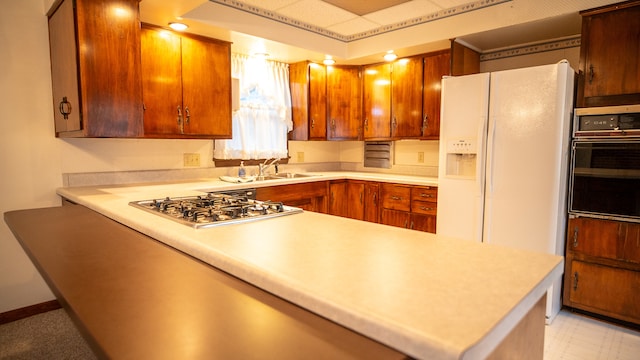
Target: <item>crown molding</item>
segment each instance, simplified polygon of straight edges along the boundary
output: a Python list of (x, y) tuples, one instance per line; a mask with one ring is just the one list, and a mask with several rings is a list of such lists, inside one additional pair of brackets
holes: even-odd
[(462, 14), (513, 1), (514, 0), (484, 0), (476, 1), (454, 7), (393, 24), (383, 26), (367, 31), (351, 35), (342, 35), (314, 25), (310, 24), (285, 16), (281, 15), (274, 11), (268, 10), (236, 0), (209, 0), (210, 2), (226, 6), (258, 16), (289, 25), (299, 29), (311, 32), (347, 43), (418, 25), (424, 24), (445, 18)]

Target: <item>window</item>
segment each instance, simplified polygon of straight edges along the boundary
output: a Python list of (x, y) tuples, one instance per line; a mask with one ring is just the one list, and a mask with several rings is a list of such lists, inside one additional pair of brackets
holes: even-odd
[(240, 108), (234, 112), (232, 118), (232, 140), (215, 140), (214, 159), (242, 159), (246, 160), (253, 159), (288, 158), (287, 143), (287, 133), (292, 130), (291, 107), (291, 100), (289, 84), (288, 64), (266, 60), (262, 58), (236, 54), (232, 54), (232, 77), (239, 79), (240, 99)]

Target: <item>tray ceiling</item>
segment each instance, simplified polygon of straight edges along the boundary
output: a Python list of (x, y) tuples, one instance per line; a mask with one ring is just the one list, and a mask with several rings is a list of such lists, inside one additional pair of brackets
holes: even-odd
[(140, 5), (142, 21), (164, 26), (178, 17), (190, 26), (188, 31), (233, 42), (232, 51), (250, 54), (256, 46), (271, 54), (274, 60), (289, 62), (304, 60), (321, 60), (327, 53), (345, 64), (376, 62), (385, 51), (394, 49), (401, 57), (446, 48), (451, 38), (459, 39), (482, 53), (517, 45), (568, 37), (574, 37), (581, 32), (579, 11), (619, 2), (615, 0), (414, 0), (143, 0)]

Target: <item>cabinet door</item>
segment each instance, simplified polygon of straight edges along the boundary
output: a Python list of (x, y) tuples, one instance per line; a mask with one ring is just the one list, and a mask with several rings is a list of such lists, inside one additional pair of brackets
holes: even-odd
[(364, 216), (364, 220), (367, 221), (376, 223), (379, 222), (379, 184), (377, 183), (367, 182), (365, 185)]
[(77, 58), (75, 24), (73, 1), (65, 0), (49, 20), (49, 35), (51, 56), (53, 101), (55, 128), (56, 133), (81, 130), (81, 109), (79, 99), (79, 93), (77, 71), (78, 67)]
[(231, 138), (231, 79), (230, 44), (206, 39), (195, 39), (182, 37), (182, 76), (184, 116), (184, 133), (188, 135), (209, 136), (219, 138)]
[(423, 107), (422, 103), (423, 71), (423, 63), (420, 57), (406, 58), (395, 61), (392, 66), (391, 89), (391, 129), (393, 138), (417, 138), (422, 136), (422, 111)]
[(305, 210), (324, 213), (327, 212), (327, 181), (318, 181), (316, 182), (304, 183), (263, 187), (256, 188), (256, 198), (259, 200), (281, 201), (286, 205), (303, 208)]
[(338, 181), (331, 181), (329, 185), (329, 214), (338, 216), (347, 217), (347, 210), (348, 204), (347, 193), (348, 195), (347, 180), (340, 180)]
[(625, 235), (625, 239), (623, 253), (623, 259), (631, 262), (640, 263), (640, 224), (634, 223), (628, 223), (626, 227)]
[[(56, 123), (58, 136), (107, 137), (139, 137), (143, 130), (142, 121), (143, 113), (140, 62), (140, 27), (139, 23), (138, 0), (123, 0), (118, 2), (119, 12), (113, 11), (113, 2), (108, 0), (66, 0), (50, 17), (51, 38), (52, 74), (54, 111), (57, 115)], [(70, 118), (65, 120), (60, 110), (65, 113), (71, 111)], [(74, 38), (71, 27), (75, 27)]]
[(640, 54), (640, 6), (637, 2), (634, 6), (616, 6), (612, 8), (617, 10), (587, 14), (583, 18), (580, 70), (579, 74), (578, 107), (631, 104), (640, 102), (640, 67), (638, 63), (638, 54)]
[(360, 68), (356, 66), (329, 66), (327, 69), (327, 92), (328, 114), (328, 129), (327, 138), (330, 140), (359, 140), (361, 129), (362, 100), (361, 93)]
[(347, 181), (347, 196), (346, 215), (347, 217), (359, 220), (364, 220), (365, 206), (365, 185), (363, 182), (355, 181)]
[(309, 75), (310, 71), (308, 62), (305, 61), (289, 64), (289, 84), (291, 96), (291, 102), (293, 129), (288, 135), (288, 140), (293, 140), (304, 141), (309, 140)]
[(437, 232), (436, 231), (436, 216), (412, 213), (411, 215), (409, 228), (415, 230), (433, 233)]
[(389, 209), (383, 208), (380, 215), (380, 223), (383, 224), (388, 225), (405, 228), (409, 228), (410, 222), (410, 212)]
[(568, 226), (567, 249), (574, 252), (596, 257), (611, 259), (621, 259), (624, 242), (624, 223), (615, 221), (580, 217), (569, 219)]
[(144, 131), (146, 135), (181, 134), (183, 127), (183, 120), (179, 115), (182, 111), (182, 81), (181, 40), (180, 36), (166, 30), (142, 27), (141, 31), (142, 71), (144, 114)]
[(423, 101), (423, 110), (422, 137), (426, 139), (439, 139), (440, 127), (441, 93), (441, 81), (443, 76), (449, 75), (451, 66), (450, 64), (451, 60), (450, 51), (438, 53), (424, 57)]
[(391, 65), (387, 63), (382, 64), (369, 65), (364, 68), (363, 75), (363, 113), (364, 120), (363, 125), (363, 135), (365, 139), (378, 140), (390, 139), (391, 135), (391, 124), (390, 120), (391, 116)]
[(314, 140), (326, 140), (327, 136), (327, 89), (326, 68), (320, 64), (311, 63), (309, 66), (309, 111), (308, 115), (309, 127), (309, 139)]
[(640, 272), (604, 266), (573, 260), (570, 265), (570, 271), (565, 276), (565, 296), (568, 289), (569, 305), (585, 310), (594, 312), (615, 318), (636, 323), (640, 323), (640, 303), (637, 298), (640, 294)]
[(289, 140), (326, 140), (326, 110), (327, 106), (326, 99), (326, 71), (325, 66), (307, 61), (290, 64), (289, 69), (289, 76), (292, 105), (292, 113), (293, 129), (289, 136)]

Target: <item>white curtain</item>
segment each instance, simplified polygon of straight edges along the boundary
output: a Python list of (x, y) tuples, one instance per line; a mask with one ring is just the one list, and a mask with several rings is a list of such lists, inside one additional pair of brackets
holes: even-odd
[(293, 125), (291, 117), (291, 99), (289, 87), (288, 64), (271, 61), (260, 58), (236, 54), (232, 54), (232, 78), (239, 78), (240, 92), (240, 109), (233, 112), (232, 121), (232, 140), (215, 140), (214, 157), (218, 159), (243, 159), (284, 158), (288, 157), (287, 148), (287, 133), (292, 130)]

